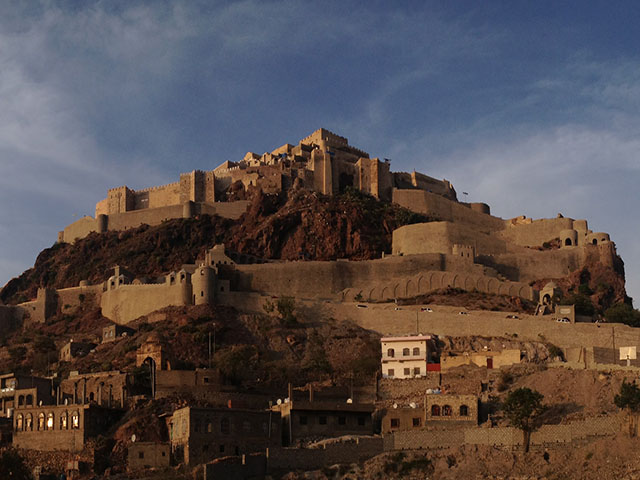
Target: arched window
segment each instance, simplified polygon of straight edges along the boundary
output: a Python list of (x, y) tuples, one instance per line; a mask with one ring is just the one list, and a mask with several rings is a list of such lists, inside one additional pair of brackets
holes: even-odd
[(228, 418), (225, 417), (221, 419), (220, 427), (222, 435), (223, 434), (229, 434), (230, 432), (230, 422)]
[(452, 410), (451, 406), (447, 405), (445, 405), (444, 407), (443, 405), (442, 414), (444, 416), (452, 416)]
[(46, 427), (47, 430), (53, 430), (54, 428), (54, 415), (51, 411), (47, 416)]
[(420, 348), (418, 347), (414, 347), (413, 350), (413, 355), (415, 356), (420, 355)]
[(565, 241), (565, 246), (571, 246), (572, 244), (572, 240), (569, 238), (568, 237)]
[(23, 429), (23, 416), (22, 414), (18, 414), (17, 416), (16, 423), (16, 431), (22, 431)]
[(592, 242), (593, 245), (597, 245), (597, 239), (594, 238)]
[(387, 356), (390, 357), (394, 357), (395, 353), (393, 348), (389, 348), (387, 351)]
[(74, 429), (78, 429), (80, 428), (79, 421), (79, 413), (76, 411), (74, 411), (71, 416), (71, 428)]
[(30, 413), (26, 415), (25, 422), (25, 430), (28, 431), (32, 431), (33, 429), (33, 418), (31, 413)]
[(441, 414), (440, 406), (438, 405), (432, 405), (431, 410), (431, 415), (434, 416), (440, 416)]
[(33, 395), (29, 394), (26, 397), (26, 405), (34, 406), (33, 405)]
[(25, 399), (24, 395), (19, 395), (18, 400), (18, 404), (19, 406), (23, 406), (25, 403)]
[(403, 356), (409, 356), (410, 354), (410, 349), (408, 348), (403, 348)]
[(467, 416), (469, 415), (468, 408), (466, 405), (461, 405), (459, 411), (460, 416)]
[(207, 433), (212, 433), (213, 429), (212, 427), (212, 423), (210, 420), (207, 424)]
[(68, 416), (67, 412), (63, 412), (60, 416), (60, 428), (61, 430), (65, 430), (68, 429)]
[(38, 419), (37, 430), (44, 430), (45, 428), (45, 417), (44, 413), (40, 413), (38, 416)]

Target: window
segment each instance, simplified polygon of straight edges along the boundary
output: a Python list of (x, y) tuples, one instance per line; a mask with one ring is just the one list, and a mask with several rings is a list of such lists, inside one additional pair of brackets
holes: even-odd
[(358, 426), (364, 426), (366, 422), (366, 418), (363, 416), (359, 416), (357, 420)]
[(162, 457), (166, 457), (166, 452), (164, 451), (162, 451), (161, 454)]
[(399, 428), (400, 426), (400, 419), (398, 418), (391, 418), (390, 424), (391, 428)]
[(394, 377), (394, 369), (388, 369), (388, 374), (387, 372), (388, 377)]
[(320, 416), (319, 419), (319, 424), (322, 425), (326, 425), (327, 423), (327, 417), (325, 416)]
[(73, 412), (71, 418), (71, 425), (72, 429), (79, 429), (79, 414), (76, 410), (76, 412)]
[(307, 417), (305, 416), (300, 416), (299, 419), (299, 424), (302, 425), (307, 425), (308, 421)]
[(212, 423), (210, 420), (207, 424), (207, 433), (212, 433), (213, 430)]
[(438, 405), (432, 405), (431, 410), (431, 415), (434, 416), (440, 416), (441, 414), (440, 406)]
[(30, 413), (26, 415), (25, 424), (25, 430), (28, 431), (32, 431), (33, 429), (33, 418), (31, 413)]
[(404, 368), (404, 374), (405, 376), (409, 376), (410, 375), (411, 369), (409, 368)]
[(418, 347), (414, 347), (413, 350), (413, 355), (416, 356), (420, 355), (420, 348)]
[(416, 417), (412, 419), (413, 428), (414, 427), (420, 427), (421, 425), (421, 419), (420, 417)]
[(414, 375), (420, 375), (421, 373), (421, 368), (419, 367), (414, 367), (413, 372)]
[(443, 408), (442, 412), (443, 416), (451, 416), (452, 414), (452, 410), (451, 406), (447, 405), (446, 404)]
[(338, 419), (338, 424), (341, 425), (346, 425), (346, 417), (344, 416), (339, 416)]
[(37, 430), (44, 430), (45, 428), (45, 417), (44, 413), (40, 413), (38, 416), (38, 419)]
[(30, 405), (33, 406), (33, 395), (29, 394), (26, 397), (26, 405)]
[(138, 454), (138, 458), (140, 459), (144, 459), (144, 452), (140, 451)]
[(225, 449), (225, 446), (224, 445), (220, 445), (219, 447), (219, 451), (220, 453), (224, 453)]
[(21, 431), (23, 428), (23, 416), (22, 414), (18, 414), (17, 416), (16, 423), (16, 431)]
[(204, 383), (207, 384), (208, 384), (210, 380), (209, 377), (204, 377), (203, 380)]
[(408, 348), (403, 348), (403, 356), (409, 356), (410, 354), (410, 349)]
[(229, 434), (230, 432), (230, 423), (229, 419), (225, 417), (221, 419), (220, 425), (221, 433), (224, 434)]
[(387, 351), (387, 356), (390, 357), (394, 357), (395, 353), (393, 348), (389, 348)]
[(459, 410), (460, 416), (467, 416), (469, 415), (468, 408), (466, 405), (461, 405)]
[(54, 415), (51, 411), (47, 416), (46, 428), (49, 430), (55, 429), (54, 428)]
[(68, 427), (67, 412), (63, 412), (60, 416), (60, 429), (62, 430), (66, 430)]

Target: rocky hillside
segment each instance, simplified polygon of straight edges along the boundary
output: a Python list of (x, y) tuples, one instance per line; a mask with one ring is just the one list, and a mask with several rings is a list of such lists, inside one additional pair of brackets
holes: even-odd
[(214, 244), (223, 243), (231, 250), (268, 259), (297, 260), (334, 260), (340, 258), (359, 260), (379, 258), (383, 252), (390, 252), (393, 230), (405, 224), (428, 221), (428, 218), (398, 206), (382, 202), (358, 192), (349, 192), (341, 196), (329, 197), (304, 190), (291, 191), (287, 194), (265, 195), (258, 189), (251, 193), (251, 203), (247, 211), (238, 221), (205, 215), (189, 220), (175, 219), (154, 227), (144, 226), (126, 231), (91, 235), (72, 244), (57, 244), (41, 252), (33, 267), (9, 282), (0, 293), (0, 300), (6, 304), (17, 303), (34, 298), (38, 287), (64, 288), (77, 285), (81, 279), (95, 284), (104, 281), (110, 274), (112, 267), (117, 264), (125, 266), (137, 275), (153, 277), (178, 268), (185, 263), (192, 263)]

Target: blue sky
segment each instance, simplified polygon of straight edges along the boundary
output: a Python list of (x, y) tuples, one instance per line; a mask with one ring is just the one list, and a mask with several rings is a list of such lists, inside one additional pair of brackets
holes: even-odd
[(640, 40), (640, 5), (634, 2), (498, 2), (278, 1), (250, 0), (236, 2), (36, 1), (0, 6), (0, 285), (32, 265), (38, 251), (55, 243), (57, 231), (84, 214), (93, 215), (94, 203), (105, 197), (107, 188), (125, 184), (134, 189), (176, 181), (180, 172), (213, 168), (225, 160), (238, 160), (248, 151), (263, 153), (287, 142), (294, 143), (321, 126), (348, 137), (351, 143), (379, 157), (391, 157), (393, 170), (417, 171), (452, 181), (458, 192), (469, 192), (468, 200), (489, 202), (493, 213), (507, 219), (522, 214), (535, 218), (565, 216), (588, 219), (592, 230), (609, 232), (626, 264), (628, 294), (640, 300), (640, 245), (637, 241), (640, 174)]

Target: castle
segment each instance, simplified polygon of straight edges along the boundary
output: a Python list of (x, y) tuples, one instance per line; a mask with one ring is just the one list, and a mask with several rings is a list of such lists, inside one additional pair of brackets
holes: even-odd
[(297, 146), (286, 144), (270, 152), (259, 155), (249, 151), (240, 162), (225, 162), (213, 170), (204, 172), (199, 170), (181, 174), (178, 182), (134, 191), (125, 186), (109, 189), (106, 198), (96, 204), (95, 217), (84, 217), (66, 227), (58, 236), (58, 242), (71, 242), (92, 232), (104, 232), (108, 230), (124, 230), (144, 224), (155, 225), (172, 218), (189, 218), (199, 214), (209, 214), (236, 219), (246, 210), (248, 202), (242, 200), (228, 201), (232, 185), (246, 189), (256, 187), (267, 193), (277, 193), (284, 190), (301, 187), (328, 195), (344, 192), (348, 188), (353, 188), (386, 201), (391, 201), (394, 189), (416, 189), (437, 194), (451, 200), (456, 200), (456, 192), (448, 180), (438, 180), (419, 173), (391, 172), (389, 162), (369, 157), (368, 153), (349, 145), (347, 139), (321, 128), (300, 141)]

